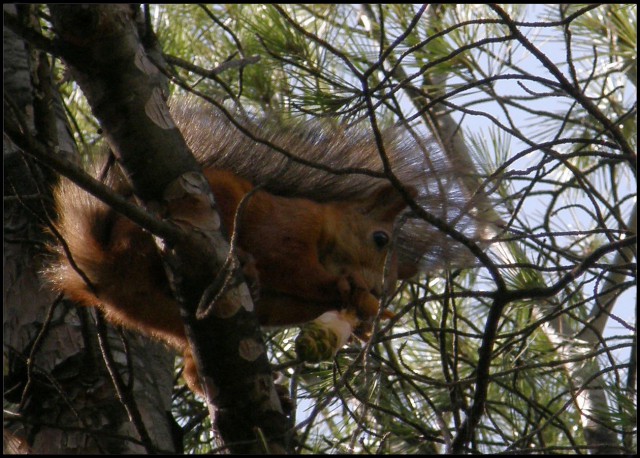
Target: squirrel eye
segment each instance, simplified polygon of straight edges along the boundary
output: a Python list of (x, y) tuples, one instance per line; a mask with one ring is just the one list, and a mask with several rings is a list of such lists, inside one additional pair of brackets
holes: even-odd
[(379, 249), (381, 249), (387, 246), (389, 242), (389, 236), (386, 232), (382, 231), (377, 231), (373, 233), (373, 238), (374, 242)]

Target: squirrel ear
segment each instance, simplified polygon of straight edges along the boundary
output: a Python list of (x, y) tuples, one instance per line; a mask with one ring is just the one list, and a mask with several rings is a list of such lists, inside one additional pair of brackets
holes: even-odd
[[(372, 218), (380, 221), (391, 222), (395, 219), (398, 214), (407, 207), (407, 203), (398, 190), (391, 185), (382, 186), (364, 201), (363, 212)], [(411, 198), (417, 197), (417, 191), (414, 187), (408, 186), (406, 188)]]

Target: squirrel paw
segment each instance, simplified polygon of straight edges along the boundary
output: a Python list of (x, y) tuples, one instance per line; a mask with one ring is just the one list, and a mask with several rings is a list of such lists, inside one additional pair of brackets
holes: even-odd
[(371, 319), (376, 316), (379, 308), (379, 301), (370, 291), (363, 279), (359, 275), (352, 273), (342, 275), (338, 281), (338, 287), (342, 300), (344, 308), (348, 309), (352, 309), (356, 311), (358, 317), (365, 320)]
[(256, 260), (251, 254), (243, 250), (237, 249), (237, 255), (241, 265), (242, 273), (249, 288), (253, 301), (257, 301), (260, 296), (260, 283), (259, 272), (256, 266)]
[(293, 411), (295, 405), (293, 401), (290, 396), (288, 387), (285, 380), (281, 373), (274, 373), (274, 387), (284, 413), (288, 417), (290, 417)]
[[(375, 318), (378, 314), (380, 306), (380, 300), (375, 295), (371, 293), (364, 280), (357, 274), (350, 273), (341, 276), (338, 285), (345, 309), (354, 311), (360, 323), (353, 329), (353, 334), (361, 340), (368, 340), (371, 336), (373, 329), (373, 323)], [(380, 318), (384, 320), (393, 318), (395, 314), (388, 310), (383, 310)]]

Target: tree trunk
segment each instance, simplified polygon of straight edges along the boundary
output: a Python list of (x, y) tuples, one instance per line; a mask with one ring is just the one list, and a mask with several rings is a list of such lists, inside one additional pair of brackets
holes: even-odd
[[(90, 311), (78, 308), (54, 296), (42, 283), (38, 273), (46, 261), (43, 248), (47, 240), (43, 222), (51, 210), (50, 206), (53, 175), (26, 156), (4, 135), (5, 192), (3, 297), (5, 306), (3, 323), (5, 370), (5, 435), (21, 442), (23, 447), (33, 453), (80, 454), (103, 453), (138, 453), (153, 450), (176, 452), (171, 433), (170, 401), (173, 382), (172, 355), (159, 345), (137, 336), (127, 336), (130, 347), (128, 354), (133, 372), (124, 376), (125, 382), (134, 377), (133, 393), (139, 415), (144, 421), (144, 427), (135, 428), (118, 398), (102, 358), (96, 335), (95, 319)], [(32, 50), (22, 39), (5, 26), (3, 30), (4, 66), (5, 122), (17, 123), (19, 117), (28, 121), (29, 134), (69, 155), (76, 150), (57, 94), (53, 88), (47, 60), (39, 51)], [(121, 374), (128, 369), (120, 333), (111, 328), (105, 335), (117, 362), (116, 368)], [(24, 28), (31, 27), (31, 6), (3, 5), (4, 16)], [(140, 440), (140, 432), (146, 429), (149, 438), (144, 446)]]
[(196, 317), (201, 302), (207, 300), (206, 293), (215, 288), (215, 277), (225, 270), (224, 263), (230, 247), (220, 231), (220, 216), (216, 213), (210, 188), (169, 114), (160, 63), (152, 61), (140, 41), (139, 32), (134, 22), (136, 11), (131, 6), (119, 5), (74, 7), (51, 5), (51, 16), (60, 51), (74, 79), (81, 88), (102, 128), (120, 165), (130, 179), (135, 195), (151, 214), (159, 214), (173, 224), (157, 221), (151, 231), (155, 236), (171, 288), (180, 305), (186, 333), (211, 415), (222, 437), (232, 453), (285, 452), (285, 435), (289, 426), (279, 403), (249, 290), (236, 269), (222, 300), (215, 302), (209, 313)]

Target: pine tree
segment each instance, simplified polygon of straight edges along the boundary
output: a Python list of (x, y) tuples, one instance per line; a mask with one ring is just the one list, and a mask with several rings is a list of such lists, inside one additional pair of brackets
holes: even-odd
[[(404, 283), (386, 299), (396, 316), (391, 325), (381, 322), (371, 343), (351, 342), (330, 362), (313, 365), (296, 364), (292, 346), (298, 329), (265, 330), (269, 359), (286, 382), (295, 405), (296, 444), (292, 453), (636, 453), (636, 323), (632, 315), (636, 289), (637, 5), (315, 5), (220, 4), (216, 5), (150, 5), (141, 11), (141, 24), (157, 36), (157, 53), (174, 98), (190, 93), (244, 112), (304, 120), (330, 119), (345, 123), (360, 122), (372, 127), (400, 124), (433, 137), (448, 159), (467, 172), (459, 178), (469, 193), (479, 194), (478, 212), (488, 224), (487, 239), (471, 266), (449, 268), (435, 258), (427, 271)], [(205, 406), (180, 387), (174, 393), (173, 412), (184, 434), (187, 451), (216, 451)], [(57, 82), (71, 118), (75, 140), (89, 144), (100, 140), (99, 126), (76, 84), (59, 71)], [(60, 65), (42, 36), (9, 21), (7, 26)], [(39, 14), (43, 30), (50, 30), (49, 14)]]

